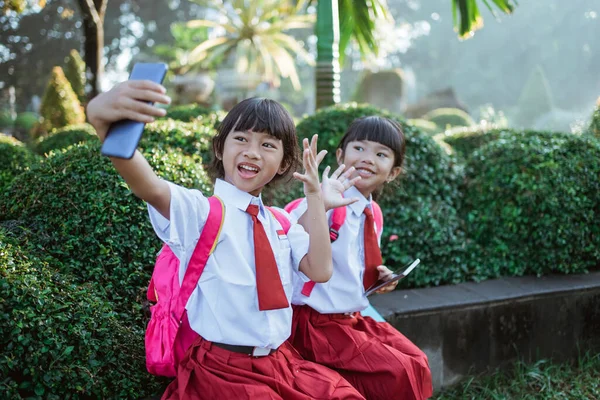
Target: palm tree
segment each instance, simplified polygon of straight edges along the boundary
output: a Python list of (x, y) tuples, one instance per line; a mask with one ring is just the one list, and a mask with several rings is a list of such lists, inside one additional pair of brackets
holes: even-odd
[[(374, 36), (375, 24), (375, 17), (390, 18), (390, 14), (385, 0), (318, 0), (316, 33), (317, 37), (316, 98), (316, 107), (320, 108), (337, 103), (340, 99), (340, 84), (339, 80), (340, 64), (343, 60), (346, 48), (351, 40), (357, 41), (363, 59), (378, 52), (378, 46)], [(460, 38), (468, 38), (472, 36), (475, 30), (479, 29), (484, 25), (476, 0), (451, 0), (455, 28)], [(481, 0), (495, 17), (496, 13), (490, 3), (506, 14), (510, 14), (514, 8), (513, 0)], [(456, 15), (460, 13), (460, 20)]]
[(238, 74), (258, 75), (262, 80), (280, 86), (281, 77), (289, 79), (296, 90), (300, 90), (300, 82), (296, 69), (294, 56), (298, 56), (311, 65), (315, 63), (299, 41), (284, 33), (293, 29), (313, 27), (315, 15), (307, 15), (302, 11), (306, 6), (306, 0), (297, 1), (287, 0), (255, 0), (207, 1), (195, 0), (195, 2), (213, 9), (219, 16), (219, 20), (195, 20), (187, 22), (187, 26), (192, 28), (205, 27), (212, 28), (216, 35), (203, 42), (188, 53), (184, 67), (191, 67), (198, 63), (209, 63), (218, 58), (226, 59), (231, 55), (235, 55), (235, 65)]

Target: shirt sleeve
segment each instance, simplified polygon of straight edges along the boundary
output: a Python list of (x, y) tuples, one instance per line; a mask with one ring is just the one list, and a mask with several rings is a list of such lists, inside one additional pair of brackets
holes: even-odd
[(303, 281), (307, 282), (311, 280), (306, 275), (299, 271), (299, 265), (301, 261), (308, 252), (309, 244), (309, 235), (301, 225), (297, 223), (297, 219), (282, 209), (277, 207), (272, 207), (286, 217), (290, 221), (291, 225), (289, 230), (287, 233), (287, 237), (290, 243), (292, 263), (294, 270), (300, 277)]
[(195, 189), (188, 189), (170, 182), (168, 183), (171, 194), (170, 207), (170, 219), (165, 218), (152, 206), (148, 203), (148, 209), (151, 223), (157, 235), (163, 242), (167, 244), (182, 263), (187, 262), (186, 256), (196, 244), (200, 236), (200, 233), (208, 217), (209, 207), (208, 199), (199, 191)]
[(290, 214), (295, 223), (297, 223), (297, 220), (306, 212), (307, 208), (307, 201), (305, 197), (298, 205), (295, 209), (292, 210)]

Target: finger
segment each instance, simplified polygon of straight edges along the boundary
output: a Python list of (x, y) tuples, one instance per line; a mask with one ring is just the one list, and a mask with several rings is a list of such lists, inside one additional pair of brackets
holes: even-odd
[(134, 99), (141, 101), (153, 102), (157, 103), (168, 104), (172, 103), (170, 97), (155, 91), (138, 89), (134, 89), (130, 91), (130, 96)]
[(120, 105), (124, 110), (132, 111), (138, 113), (156, 117), (160, 117), (166, 115), (166, 110), (146, 103), (141, 101), (135, 100), (131, 98), (123, 98)]
[(351, 166), (353, 167), (348, 168), (342, 175), (343, 178), (346, 179), (350, 179), (350, 176), (356, 171), (355, 167)]
[(294, 172), (293, 175), (294, 178), (304, 183), (308, 181), (308, 178), (303, 174), (298, 173), (300, 172)]
[(342, 204), (338, 205), (341, 207), (342, 206), (346, 206), (354, 203), (360, 200), (358, 199), (360, 198), (344, 198), (340, 200)]
[(314, 154), (312, 155), (317, 154), (317, 147), (318, 135), (316, 134), (314, 134), (311, 140), (311, 153)]
[(330, 166), (327, 166), (323, 172), (322, 177), (322, 181), (324, 181), (328, 179), (328, 175), (330, 170)]
[(344, 170), (345, 168), (345, 164), (341, 164), (334, 172), (331, 177), (331, 179), (338, 179), (340, 175)]
[(120, 119), (127, 119), (140, 122), (146, 123), (150, 123), (155, 121), (155, 118), (151, 116), (146, 114), (130, 111), (123, 114), (123, 118)]
[(166, 92), (166, 88), (160, 84), (149, 80), (129, 80), (127, 82), (129, 87), (136, 89), (149, 90), (164, 94)]
[(355, 185), (361, 178), (362, 177), (358, 176), (350, 180), (345, 180), (344, 183), (344, 189), (346, 190)]
[(320, 165), (322, 161), (327, 154), (328, 153), (327, 150), (323, 150), (319, 152), (316, 158), (317, 165)]

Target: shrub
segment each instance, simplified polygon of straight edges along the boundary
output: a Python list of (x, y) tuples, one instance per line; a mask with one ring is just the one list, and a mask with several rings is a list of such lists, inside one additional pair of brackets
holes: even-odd
[(48, 262), (30, 254), (5, 236), (0, 229), (0, 285), (3, 294), (0, 303), (0, 346), (3, 350), (0, 364), (3, 398), (58, 399), (81, 398), (136, 398), (157, 393), (164, 384), (145, 371), (143, 333), (138, 326), (131, 326), (123, 322), (110, 303), (96, 293), (96, 283), (75, 284), (68, 276), (56, 272)]
[[(451, 273), (452, 268), (460, 270), (463, 259), (456, 261), (456, 266), (449, 265), (447, 255), (462, 251), (464, 234), (460, 232), (461, 222), (457, 215), (456, 207), (460, 199), (459, 185), (463, 178), (463, 173), (453, 158), (447, 155), (433, 139), (416, 128), (410, 126), (400, 117), (369, 106), (347, 104), (323, 109), (302, 121), (297, 128), (300, 139), (311, 136), (315, 133), (319, 133), (319, 147), (330, 151), (322, 164), (336, 166), (335, 151), (339, 142), (347, 128), (354, 119), (370, 115), (381, 115), (397, 120), (403, 127), (407, 142), (405, 172), (397, 184), (388, 185), (378, 201), (384, 211), (385, 225), (383, 242), (388, 244), (383, 247), (383, 256), (392, 266), (403, 262), (412, 257), (419, 257), (428, 268), (441, 268), (450, 270), (433, 273), (429, 276), (417, 274), (408, 281), (414, 285), (436, 284), (456, 280), (456, 273)], [(281, 205), (295, 197), (302, 186), (296, 185), (296, 191), (287, 199), (288, 192), (277, 191), (280, 202), (275, 204)], [(397, 235), (399, 239), (389, 242), (390, 235)], [(430, 204), (431, 212), (424, 208), (423, 202)], [(423, 246), (422, 237), (429, 242), (431, 246)], [(426, 235), (415, 237), (416, 233), (427, 231)], [(429, 273), (429, 269), (421, 268), (425, 272)]]
[(476, 126), (478, 127), (464, 128), (455, 128), (442, 133), (435, 137), (439, 138), (450, 145), (461, 157), (466, 157), (479, 148), (488, 143), (497, 139), (504, 133), (519, 132), (506, 129), (496, 129), (492, 127), (486, 127)]
[[(90, 142), (51, 154), (45, 161), (25, 173), (4, 192), (0, 194), (0, 220), (21, 220), (33, 225), (31, 241), (62, 263), (62, 272), (71, 274), (81, 282), (95, 282), (108, 299), (115, 303), (117, 311), (127, 313), (126, 317), (139, 322), (142, 316), (140, 310), (145, 288), (148, 282), (156, 254), (161, 245), (150, 225), (145, 204), (134, 196), (112, 166), (108, 158), (100, 155), (99, 150), (100, 144)], [(144, 154), (157, 173), (164, 178), (187, 187), (196, 187), (205, 192), (210, 191), (210, 186), (197, 157), (193, 158), (174, 152), (167, 153), (159, 150), (150, 150)]]
[(425, 133), (432, 135), (441, 131), (440, 127), (437, 126), (434, 122), (423, 119), (408, 119), (407, 122), (410, 125), (415, 127), (419, 129)]
[(86, 104), (86, 99), (85, 95), (86, 77), (85, 72), (86, 68), (85, 63), (77, 50), (73, 49), (69, 52), (69, 56), (65, 60), (65, 66), (64, 73), (77, 97), (81, 104)]
[(77, 125), (72, 125), (55, 130), (48, 136), (40, 138), (33, 143), (32, 147), (35, 152), (42, 155), (48, 153), (53, 150), (59, 150), (70, 146), (76, 144), (84, 142), (97, 140), (94, 128), (88, 124), (81, 124)]
[(183, 105), (173, 106), (168, 109), (165, 118), (177, 120), (185, 122), (191, 122), (196, 119), (204, 117), (208, 117), (215, 114), (213, 110), (196, 104), (187, 104)]
[(38, 157), (29, 150), (19, 141), (11, 137), (0, 134), (0, 190), (10, 183), (14, 178), (16, 176), (29, 168), (31, 164), (37, 161)]
[(34, 138), (44, 135), (56, 128), (60, 128), (74, 124), (79, 124), (85, 122), (85, 116), (81, 105), (69, 82), (66, 78), (61, 67), (54, 67), (52, 71), (51, 77), (42, 100), (40, 111), (42, 120), (34, 135)]
[(446, 129), (459, 126), (471, 126), (475, 124), (474, 120), (465, 112), (463, 110), (451, 108), (441, 108), (430, 111), (420, 118), (433, 122), (443, 130)]
[(599, 97), (597, 104), (597, 106), (592, 116), (591, 125), (590, 123), (589, 131), (594, 135), (599, 138), (600, 138), (600, 99)]
[(150, 124), (146, 125), (140, 145), (143, 148), (158, 148), (170, 151), (182, 152), (187, 155), (201, 155), (204, 164), (208, 163), (212, 155), (212, 138), (216, 135), (216, 131), (212, 125), (205, 124), (200, 121), (196, 121), (187, 123), (169, 119), (167, 120), (160, 120)]
[(18, 114), (14, 124), (15, 128), (20, 129), (27, 132), (31, 131), (39, 120), (39, 116), (35, 113), (31, 112), (24, 112), (19, 114)]
[(6, 111), (0, 111), (0, 129), (8, 128), (12, 128), (14, 125), (15, 121), (14, 121), (12, 116), (11, 116), (10, 112)]
[(600, 263), (600, 143), (593, 138), (559, 133), (537, 132), (508, 133), (473, 153), (468, 163), (464, 213), (467, 219), (469, 235), (486, 250), (488, 263), (500, 266), (502, 275), (542, 274), (552, 272), (572, 273), (583, 272)]

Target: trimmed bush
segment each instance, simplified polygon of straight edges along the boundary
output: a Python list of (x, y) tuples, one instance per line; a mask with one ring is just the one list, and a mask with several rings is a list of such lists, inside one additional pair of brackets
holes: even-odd
[(600, 98), (597, 103), (597, 106), (592, 116), (591, 125), (590, 123), (589, 131), (594, 135), (599, 138), (600, 138)]
[(181, 105), (169, 107), (166, 115), (164, 118), (177, 120), (185, 122), (191, 122), (199, 118), (204, 117), (211, 116), (215, 112), (208, 108), (201, 106), (197, 104), (187, 104), (185, 105)]
[(0, 111), (0, 129), (8, 128), (12, 128), (13, 127), (15, 122), (12, 117), (10, 113), (7, 111)]
[(65, 64), (64, 73), (77, 97), (81, 104), (85, 104), (86, 102), (85, 92), (86, 80), (85, 70), (86, 68), (85, 63), (76, 49), (72, 49), (65, 60)]
[(552, 272), (579, 273), (599, 265), (600, 259), (600, 149), (600, 143), (594, 138), (568, 134), (530, 131), (523, 133), (508, 133), (473, 153), (468, 163), (464, 213), (466, 217), (470, 236), (485, 249), (487, 265), (497, 265), (502, 275), (544, 274)]
[[(150, 224), (145, 203), (133, 195), (107, 158), (100, 155), (100, 144), (91, 142), (53, 153), (42, 163), (21, 175), (4, 193), (0, 193), (0, 219), (25, 221), (34, 226), (30, 240), (60, 262), (62, 266), (61, 272), (67, 273), (77, 278), (79, 282), (95, 282), (108, 299), (114, 302), (117, 311), (125, 313), (137, 323), (142, 319), (141, 306), (157, 252), (161, 245)], [(175, 152), (166, 152), (159, 150), (148, 150), (145, 155), (149, 162), (161, 177), (188, 187), (198, 188), (206, 193), (211, 191), (211, 187), (199, 161), (199, 157), (188, 157)]]
[(6, 236), (0, 228), (0, 287), (3, 293), (0, 302), (0, 346), (3, 350), (0, 365), (3, 398), (56, 399), (83, 398), (125, 398), (136, 399), (159, 392), (164, 385), (162, 381), (153, 377), (145, 371), (143, 331), (124, 322), (107, 301), (96, 293), (96, 283), (76, 284), (67, 276), (56, 272), (47, 261), (27, 253)]
[(38, 157), (28, 149), (22, 143), (15, 139), (6, 135), (0, 134), (0, 189), (1, 189), (11, 183), (16, 176), (29, 168), (31, 164), (35, 163), (38, 159)]
[(27, 132), (31, 131), (38, 122), (39, 121), (39, 117), (36, 113), (32, 112), (24, 112), (17, 115), (16, 119), (14, 124), (15, 128), (20, 129)]
[(478, 126), (471, 128), (455, 128), (437, 135), (436, 137), (442, 140), (448, 144), (462, 157), (466, 157), (479, 148), (488, 143), (497, 139), (504, 133), (517, 133), (520, 131), (514, 131), (507, 129), (496, 129), (492, 127), (484, 127)]
[(42, 100), (40, 111), (42, 120), (39, 126), (35, 131), (34, 138), (45, 135), (49, 132), (56, 128), (60, 128), (74, 124), (80, 124), (85, 122), (85, 116), (81, 105), (69, 82), (66, 78), (61, 67), (54, 67), (49, 82)]
[[(329, 152), (321, 166), (336, 165), (335, 150), (346, 129), (354, 119), (365, 116), (378, 115), (389, 117), (399, 122), (403, 127), (407, 142), (405, 172), (397, 184), (387, 185), (378, 201), (384, 211), (385, 225), (382, 250), (384, 258), (391, 267), (399, 266), (411, 258), (419, 257), (422, 261), (421, 271), (410, 278), (405, 284), (419, 286), (457, 281), (466, 274), (473, 276), (466, 264), (468, 257), (464, 255), (464, 234), (460, 231), (462, 224), (457, 215), (456, 208), (461, 196), (458, 188), (463, 179), (463, 172), (452, 157), (448, 156), (430, 136), (409, 125), (400, 117), (370, 106), (347, 104), (323, 109), (302, 121), (297, 128), (300, 139), (311, 136), (315, 133), (319, 133), (319, 147)], [(278, 205), (283, 205), (293, 197), (302, 196), (301, 185), (297, 184), (293, 192), (276, 191)]]
[(407, 122), (410, 125), (415, 127), (419, 129), (425, 133), (432, 135), (436, 133), (439, 133), (442, 129), (441, 130), (434, 122), (423, 119), (408, 119)]
[[(140, 145), (140, 147), (150, 149), (162, 149), (168, 151), (172, 151), (181, 152), (187, 155), (197, 155), (201, 156), (204, 164), (209, 162), (212, 156), (212, 138), (217, 134), (212, 124), (205, 124), (201, 121), (197, 120), (189, 123), (168, 119), (166, 120), (161, 120), (146, 125)], [(212, 116), (208, 116), (206, 120), (211, 121)]]
[(441, 108), (429, 112), (420, 118), (426, 120), (433, 122), (443, 130), (454, 127), (461, 126), (465, 127), (475, 125), (474, 120), (465, 112), (463, 110), (451, 108)]
[(32, 147), (35, 152), (41, 155), (47, 154), (54, 150), (59, 150), (79, 143), (98, 140), (93, 127), (88, 124), (81, 124), (77, 125), (72, 125), (55, 130), (48, 136), (40, 138), (33, 143)]

